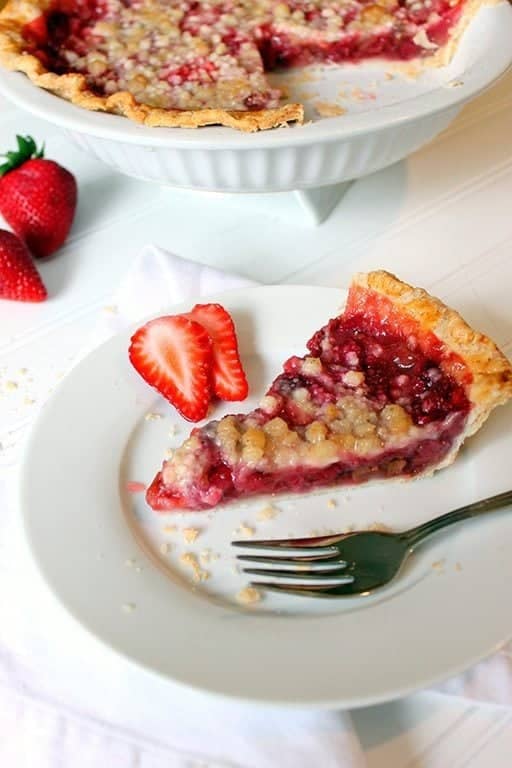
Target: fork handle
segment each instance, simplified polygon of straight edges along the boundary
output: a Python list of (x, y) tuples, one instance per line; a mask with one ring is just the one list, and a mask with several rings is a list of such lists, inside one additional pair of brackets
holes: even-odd
[(407, 531), (402, 534), (410, 547), (414, 547), (426, 538), (444, 528), (451, 525), (483, 514), (497, 510), (511, 503), (512, 503), (512, 490), (472, 503), (445, 514)]

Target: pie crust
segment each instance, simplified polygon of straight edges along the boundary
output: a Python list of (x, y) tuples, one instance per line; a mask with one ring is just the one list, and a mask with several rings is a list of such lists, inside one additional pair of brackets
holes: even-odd
[[(252, 132), (286, 125), (292, 122), (303, 123), (304, 109), (302, 104), (292, 103), (280, 105), (272, 108), (237, 110), (214, 108), (174, 109), (162, 108), (139, 102), (128, 90), (121, 90), (105, 96), (92, 90), (83, 74), (70, 72), (63, 74), (52, 72), (32, 53), (28, 52), (23, 32), (25, 26), (39, 17), (53, 5), (53, 0), (9, 0), (0, 15), (0, 62), (9, 69), (25, 73), (36, 85), (88, 110), (107, 112), (125, 116), (134, 121), (148, 126), (193, 127), (218, 124), (248, 132)], [(432, 47), (427, 39), (417, 45), (425, 46), (425, 58), (404, 61), (389, 61), (392, 68), (404, 69), (410, 72), (416, 70), (418, 61), (422, 65), (437, 66), (446, 64), (453, 55), (463, 32), (471, 19), (483, 4), (495, 3), (501, 0), (467, 0), (464, 4), (460, 16), (450, 29), (448, 41), (435, 50), (427, 50)], [(377, 0), (377, 5), (368, 5), (369, 9), (377, 9), (376, 14), (386, 13), (386, 0)], [(450, 6), (456, 4), (456, 0), (447, 0)]]
[[(382, 270), (369, 273), (357, 273), (353, 279), (353, 284), (383, 295), (401, 312), (414, 318), (425, 332), (431, 332), (437, 338), (462, 361), (471, 374), (471, 380), (466, 389), (467, 396), (472, 405), (465, 428), (454, 444), (453, 448), (436, 470), (449, 465), (453, 462), (462, 443), (479, 429), (495, 407), (503, 404), (512, 397), (512, 365), (491, 339), (479, 332), (472, 329), (458, 313), (421, 288), (414, 288), (390, 273)], [(452, 369), (451, 374), (457, 377), (458, 371)]]
[(315, 333), (308, 345), (309, 355), (289, 358), (258, 407), (247, 414), (229, 415), (196, 429), (163, 465), (147, 492), (148, 505), (157, 510), (210, 508), (224, 501), (260, 493), (293, 492), (388, 478), (403, 479), (430, 475), (453, 462), (464, 440), (478, 430), (493, 409), (512, 397), (512, 365), (489, 338), (471, 328), (460, 315), (420, 288), (414, 288), (384, 270), (354, 276), (344, 312)]

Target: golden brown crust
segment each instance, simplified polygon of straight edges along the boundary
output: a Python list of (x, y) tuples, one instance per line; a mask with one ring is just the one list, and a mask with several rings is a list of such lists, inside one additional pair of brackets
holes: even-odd
[(39, 16), (50, 6), (52, 0), (9, 0), (0, 14), (0, 63), (10, 70), (22, 72), (35, 84), (85, 109), (122, 115), (140, 124), (155, 127), (176, 127), (195, 128), (208, 125), (225, 125), (248, 133), (282, 126), (292, 122), (303, 123), (304, 109), (301, 104), (286, 104), (278, 108), (249, 111), (234, 111), (210, 108), (193, 110), (167, 110), (137, 103), (129, 92), (119, 92), (109, 96), (97, 96), (89, 89), (85, 77), (79, 73), (60, 75), (48, 71), (35, 56), (25, 53), (25, 43), (22, 31), (24, 26)]
[(479, 332), (472, 329), (459, 314), (421, 288), (415, 288), (403, 282), (391, 273), (384, 271), (376, 271), (366, 274), (356, 274), (352, 280), (355, 285), (374, 291), (388, 298), (399, 312), (411, 316), (425, 332), (431, 332), (444, 344), (447, 349), (459, 357), (471, 373), (472, 380), (467, 389), (467, 394), (472, 406), (464, 432), (449, 455), (443, 462), (442, 466), (446, 466), (453, 461), (464, 439), (476, 432), (487, 418), (494, 407), (503, 404), (512, 397), (512, 365), (491, 339)]

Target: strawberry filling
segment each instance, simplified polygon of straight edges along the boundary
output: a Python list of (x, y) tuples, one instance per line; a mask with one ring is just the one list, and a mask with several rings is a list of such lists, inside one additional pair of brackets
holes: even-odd
[[(245, 416), (234, 416), (229, 426), (216, 421), (194, 431), (185, 458), (190, 470), (176, 473), (173, 458), (164, 466), (147, 491), (147, 502), (155, 510), (208, 508), (237, 497), (263, 493), (300, 492), (316, 487), (358, 483), (372, 478), (416, 475), (441, 462), (462, 433), (471, 405), (465, 391), (472, 378), (459, 357), (447, 351), (434, 335), (421, 333), (414, 321), (399, 315), (385, 298), (353, 290), (345, 314), (331, 321), (313, 336), (308, 345), (310, 356), (290, 358), (269, 389), (263, 406)], [(270, 459), (258, 447), (260, 438), (274, 451)], [(324, 440), (327, 431), (331, 439)]]
[(103, 95), (128, 90), (138, 102), (164, 108), (219, 107), (233, 109), (260, 109), (278, 106), (280, 92), (269, 87), (263, 71), (322, 62), (338, 64), (376, 57), (398, 60), (429, 56), (447, 41), (462, 12), (464, 1), (440, 0), (356, 0), (349, 2), (291, 0), (287, 3), (264, 0), (253, 8), (238, 0), (226, 0), (217, 4), (187, 0), (171, 6), (160, 0), (76, 0), (55, 0), (46, 13), (24, 26), (27, 51), (39, 58), (46, 68), (57, 73), (82, 72), (94, 92)]

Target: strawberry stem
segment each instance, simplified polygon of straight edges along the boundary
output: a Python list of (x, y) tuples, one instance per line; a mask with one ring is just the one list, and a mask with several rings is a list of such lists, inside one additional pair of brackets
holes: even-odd
[(13, 151), (9, 151), (0, 156), (7, 159), (0, 166), (0, 177), (20, 166), (29, 159), (36, 159), (44, 157), (44, 143), (39, 151), (33, 138), (29, 136), (25, 136), (17, 135), (17, 149)]

